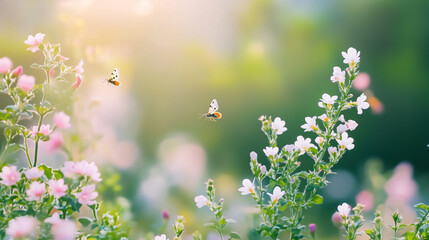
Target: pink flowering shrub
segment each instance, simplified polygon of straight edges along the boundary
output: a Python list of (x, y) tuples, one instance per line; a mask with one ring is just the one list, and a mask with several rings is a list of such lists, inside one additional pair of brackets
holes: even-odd
[[(71, 67), (66, 64), (67, 59), (61, 55), (61, 49), (59, 45), (44, 42), (45, 34), (38, 33), (34, 37), (30, 35), (25, 42), (29, 46), (28, 51), (34, 52), (41, 51), (45, 57), (44, 64), (33, 64), (32, 67), (45, 73), (45, 80), (38, 80), (29, 73), (25, 72), (21, 66), (14, 69), (12, 61), (6, 57), (0, 58), (0, 92), (10, 97), (12, 104), (0, 109), (0, 125), (4, 130), (5, 143), (0, 156), (0, 209), (0, 239), (55, 239), (60, 240), (77, 239), (127, 239), (125, 234), (120, 225), (118, 214), (106, 213), (99, 217), (100, 201), (96, 187), (96, 184), (102, 181), (101, 175), (95, 163), (82, 160), (76, 161), (67, 161), (58, 169), (38, 163), (39, 142), (48, 142), (51, 150), (63, 147), (63, 134), (67, 134), (67, 129), (73, 128), (72, 119), (69, 115), (70, 108), (63, 109), (57, 100), (62, 99), (72, 103), (73, 94), (81, 83), (84, 70), (82, 60), (75, 66)], [(28, 167), (20, 169), (16, 166), (5, 163), (15, 163), (17, 151), (23, 151)], [(81, 208), (88, 208), (92, 213), (92, 217), (80, 216)]]

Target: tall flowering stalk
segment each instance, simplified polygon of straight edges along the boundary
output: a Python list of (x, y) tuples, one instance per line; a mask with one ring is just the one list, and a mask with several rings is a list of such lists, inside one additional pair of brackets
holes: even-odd
[[(334, 67), (331, 81), (338, 85), (340, 96), (331, 96), (325, 93), (318, 104), (325, 112), (319, 116), (305, 117), (305, 123), (301, 127), (306, 131), (316, 134), (315, 140), (298, 136), (296, 141), (279, 149), (277, 141), (278, 137), (286, 131), (285, 122), (277, 117), (273, 122), (271, 117), (261, 116), (262, 130), (268, 138), (269, 145), (263, 150), (269, 164), (265, 166), (258, 162), (257, 153), (253, 152), (250, 155), (250, 165), (253, 175), (253, 180), (243, 179), (243, 186), (238, 190), (244, 195), (251, 194), (260, 211), (260, 222), (255, 230), (262, 236), (277, 239), (282, 231), (289, 231), (291, 239), (300, 239), (304, 237), (302, 232), (305, 227), (302, 223), (303, 211), (316, 204), (322, 204), (324, 198), (316, 193), (328, 184), (327, 175), (333, 173), (332, 169), (346, 152), (354, 148), (353, 139), (347, 133), (354, 130), (358, 124), (352, 120), (345, 120), (343, 113), (346, 109), (357, 108), (358, 114), (369, 107), (364, 94), (352, 101), (353, 96), (350, 92), (353, 81), (357, 75), (360, 59), (360, 53), (353, 48), (349, 48), (347, 52), (343, 52), (344, 61), (348, 66), (344, 71), (339, 67)], [(312, 169), (299, 171), (302, 156), (308, 156), (313, 164)]]

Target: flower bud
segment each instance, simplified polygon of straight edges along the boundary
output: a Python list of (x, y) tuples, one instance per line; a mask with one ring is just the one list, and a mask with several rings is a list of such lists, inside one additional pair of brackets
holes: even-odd
[(16, 77), (18, 77), (22, 74), (23, 70), (23, 67), (22, 66), (18, 66), (18, 67), (13, 70), (12, 69), (11, 76), (18, 78)]
[(316, 230), (316, 224), (312, 223), (308, 225), (308, 228), (311, 234), (314, 235), (314, 234)]
[(77, 89), (80, 85), (82, 81), (82, 75), (78, 74), (76, 74), (76, 81), (72, 84), (71, 88), (73, 89)]
[(50, 69), (49, 72), (49, 76), (50, 78), (54, 78), (55, 70), (56, 69)]
[(252, 160), (256, 160), (257, 158), (257, 153), (253, 151), (250, 153), (250, 159)]
[(167, 221), (168, 221), (170, 217), (169, 214), (167, 210), (163, 210), (161, 216), (162, 214), (162, 218)]

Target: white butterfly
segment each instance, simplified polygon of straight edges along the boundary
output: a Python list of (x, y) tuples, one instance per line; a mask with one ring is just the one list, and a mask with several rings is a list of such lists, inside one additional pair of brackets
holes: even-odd
[(113, 72), (111, 74), (109, 79), (107, 79), (107, 82), (116, 86), (120, 86), (120, 82), (118, 81), (119, 79), (119, 69), (117, 68), (115, 68)]
[(222, 116), (222, 114), (218, 112), (217, 112), (219, 107), (216, 99), (213, 99), (210, 104), (209, 107), (208, 113), (203, 114), (200, 116), (205, 116), (207, 120), (208, 119), (214, 121), (217, 119), (220, 119)]

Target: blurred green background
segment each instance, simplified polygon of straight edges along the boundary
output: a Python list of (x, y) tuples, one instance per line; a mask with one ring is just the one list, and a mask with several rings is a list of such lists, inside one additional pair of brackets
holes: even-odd
[[(122, 194), (129, 201), (136, 231), (157, 231), (162, 223), (160, 211), (167, 208), (171, 215), (182, 214), (187, 218), (187, 235), (197, 228), (206, 231), (201, 223), (210, 219), (208, 211), (196, 210), (192, 197), (203, 193), (205, 179), (215, 179), (219, 194), (225, 198), (231, 217), (238, 219), (238, 227), (242, 233), (253, 224), (250, 215), (244, 215), (240, 207), (244, 201), (249, 209), (252, 203), (249, 197), (241, 197), (237, 191), (242, 179), (250, 177), (248, 152), (255, 150), (262, 157), (266, 141), (257, 118), (262, 115), (278, 116), (285, 120), (288, 131), (279, 138), (280, 146), (293, 143), (298, 135), (314, 138), (314, 134), (304, 133), (300, 127), (304, 122), (304, 117), (323, 114), (317, 103), (323, 93), (337, 94), (336, 85), (329, 80), (334, 66), (343, 67), (341, 52), (352, 46), (361, 52), (360, 70), (371, 75), (371, 90), (384, 106), (382, 114), (375, 114), (368, 110), (358, 116), (355, 110), (346, 112), (346, 119), (355, 119), (360, 125), (351, 135), (355, 140), (355, 149), (347, 153), (335, 169), (339, 171), (337, 180), (346, 184), (344, 194), (331, 196), (328, 190), (324, 192), (325, 204), (310, 210), (304, 221), (319, 223), (320, 239), (336, 238), (339, 234), (329, 220), (337, 205), (346, 201), (353, 205), (355, 194), (364, 189), (374, 189), (370, 182), (367, 169), (375, 166), (388, 177), (399, 162), (408, 161), (415, 167), (414, 177), (422, 185), (413, 202), (429, 200), (427, 187), (429, 165), (428, 152), (429, 83), (426, 71), (429, 66), (429, 1), (371, 0), (349, 1), (331, 0), (321, 1), (275, 0), (223, 0), (211, 1), (189, 0), (102, 0), (14, 1), (0, 0), (0, 57), (8, 56), (17, 65), (23, 65), (25, 73), (39, 76), (28, 67), (31, 63), (41, 59), (39, 55), (30, 53), (23, 42), (29, 34), (46, 33), (46, 41), (62, 44), (64, 55), (70, 57), (69, 64), (84, 60), (84, 81), (78, 93), (78, 105), (84, 107), (96, 103), (98, 107), (75, 112), (76, 117), (96, 119), (100, 141), (92, 139), (99, 146), (86, 158), (103, 165), (105, 176), (104, 197), (112, 201)], [(214, 123), (199, 118), (199, 114), (206, 112), (212, 98), (217, 98), (223, 118)], [(120, 69), (122, 86), (117, 89), (102, 82), (116, 66)], [(382, 187), (377, 200), (382, 203), (384, 196)]]

